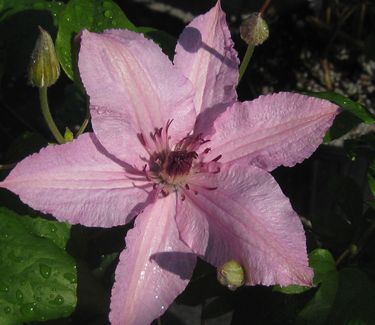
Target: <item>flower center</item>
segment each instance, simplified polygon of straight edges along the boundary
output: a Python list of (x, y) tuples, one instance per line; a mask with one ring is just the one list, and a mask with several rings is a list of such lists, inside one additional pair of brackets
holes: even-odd
[(199, 157), (195, 151), (179, 150), (171, 151), (167, 153), (163, 161), (161, 161), (161, 171), (159, 175), (163, 181), (169, 184), (174, 185), (178, 185), (184, 182), (185, 178), (189, 173), (193, 164), (193, 160)]
[(168, 134), (168, 130), (173, 120), (169, 120), (165, 127), (155, 128), (154, 132), (137, 134), (138, 139), (148, 153), (149, 157), (141, 157), (145, 164), (142, 171), (139, 171), (147, 180), (153, 183), (154, 188), (160, 187), (162, 195), (168, 195), (171, 191), (182, 190), (181, 198), (184, 200), (185, 196), (183, 192), (191, 190), (194, 194), (198, 194), (198, 190), (202, 188), (206, 190), (213, 190), (217, 188), (216, 186), (212, 187), (208, 187), (202, 184), (191, 184), (191, 180), (198, 174), (215, 174), (220, 172), (220, 163), (217, 162), (221, 157), (221, 155), (208, 162), (204, 162), (204, 156), (211, 150), (208, 146), (198, 157), (197, 149), (202, 145), (210, 141), (202, 138), (202, 134), (192, 135), (188, 135), (181, 140), (171, 148), (169, 142), (170, 138)]

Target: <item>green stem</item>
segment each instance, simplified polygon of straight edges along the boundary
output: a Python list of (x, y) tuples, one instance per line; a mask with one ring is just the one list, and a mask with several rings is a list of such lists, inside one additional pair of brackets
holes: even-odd
[(42, 87), (40, 88), (39, 89), (39, 96), (41, 108), (44, 118), (49, 128), (56, 140), (59, 144), (65, 143), (65, 140), (63, 136), (62, 136), (55, 123), (50, 112), (48, 101), (47, 91), (47, 87)]
[(239, 73), (239, 81), (237, 82), (240, 82), (244, 74), (252, 56), (254, 51), (255, 46), (250, 44), (249, 44), (246, 51), (245, 55), (240, 66)]
[(85, 130), (88, 124), (90, 119), (90, 114), (88, 109), (86, 115), (86, 116), (82, 124), (76, 134), (76, 137), (80, 136)]
[(11, 168), (15, 167), (16, 163), (13, 163), (9, 164), (0, 164), (0, 170), (4, 170), (13, 169)]

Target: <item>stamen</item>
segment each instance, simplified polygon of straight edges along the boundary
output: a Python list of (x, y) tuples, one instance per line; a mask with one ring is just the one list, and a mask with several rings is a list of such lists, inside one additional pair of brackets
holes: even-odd
[(221, 170), (221, 168), (219, 167), (217, 167), (217, 170), (211, 173), (215, 174), (218, 174)]
[(204, 189), (212, 191), (213, 190), (215, 190), (219, 187), (209, 187), (203, 186)]
[(146, 146), (146, 142), (142, 133), (138, 133), (137, 136), (140, 142), (143, 146)]
[(219, 155), (215, 158), (212, 160), (210, 161), (215, 162), (216, 162), (222, 158), (222, 155), (221, 154)]

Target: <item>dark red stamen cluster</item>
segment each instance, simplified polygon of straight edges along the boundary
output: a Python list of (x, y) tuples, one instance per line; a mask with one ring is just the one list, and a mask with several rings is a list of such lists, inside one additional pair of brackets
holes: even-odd
[(184, 151), (172, 151), (168, 154), (166, 164), (165, 162), (165, 167), (166, 173), (170, 176), (178, 176), (187, 175), (192, 167), (193, 159), (196, 159), (198, 156), (196, 152), (183, 150)]

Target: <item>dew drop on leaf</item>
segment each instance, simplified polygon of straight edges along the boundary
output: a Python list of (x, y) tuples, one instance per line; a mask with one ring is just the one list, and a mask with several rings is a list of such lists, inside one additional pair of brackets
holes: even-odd
[(66, 279), (72, 284), (76, 283), (77, 281), (76, 276), (74, 274), (70, 273), (66, 273), (63, 275), (65, 279)]
[(4, 308), (4, 312), (7, 314), (8, 314), (12, 311), (10, 307), (8, 306)]
[(35, 309), (36, 303), (26, 303), (28, 304), (23, 304), (20, 309), (20, 312), (24, 315), (33, 315), (35, 313)]
[(3, 282), (0, 280), (0, 292), (7, 292), (9, 291), (9, 287)]
[(51, 273), (51, 267), (47, 266), (49, 265), (44, 264), (40, 264), (39, 266), (39, 270), (42, 277), (47, 279), (48, 278), (50, 277)]
[(57, 295), (54, 300), (50, 301), (50, 304), (58, 305), (62, 305), (64, 302), (64, 298), (62, 296), (58, 295)]
[(110, 10), (106, 10), (104, 13), (104, 15), (106, 18), (110, 18), (111, 20), (112, 16), (112, 12)]
[(21, 290), (17, 290), (16, 292), (16, 296), (17, 300), (21, 301), (23, 298), (23, 294)]

